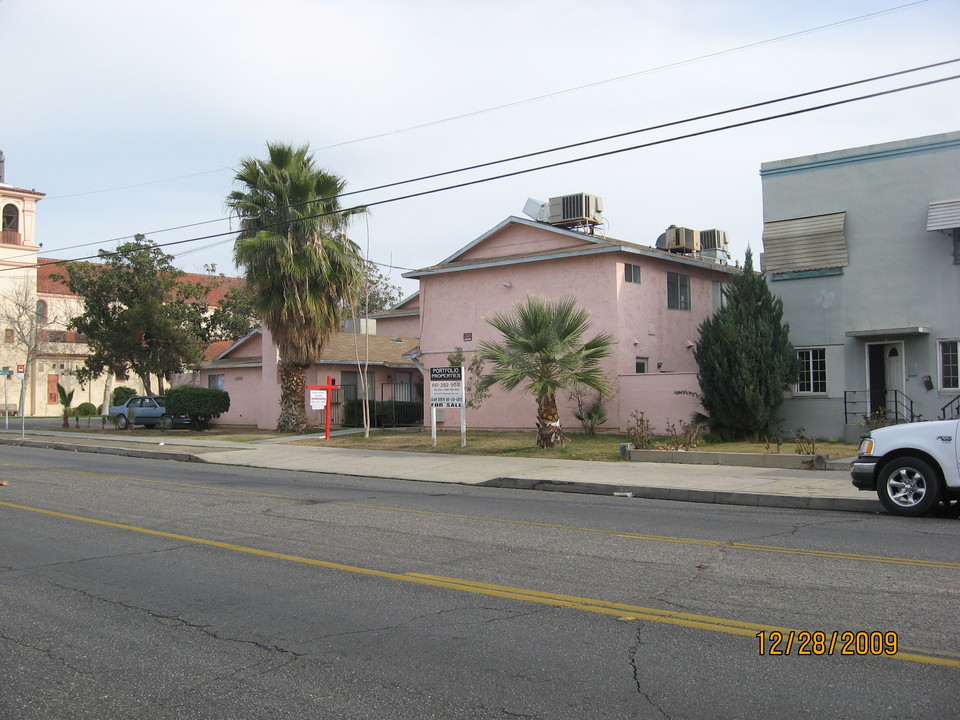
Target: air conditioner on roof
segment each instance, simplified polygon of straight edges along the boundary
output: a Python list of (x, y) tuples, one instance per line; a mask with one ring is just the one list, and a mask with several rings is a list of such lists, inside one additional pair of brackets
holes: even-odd
[(598, 224), (602, 222), (602, 197), (581, 193), (577, 194), (551, 198), (548, 203), (547, 223), (560, 226), (569, 225)]
[(686, 253), (699, 252), (701, 248), (701, 239), (699, 231), (684, 227), (670, 226), (666, 231), (666, 243), (668, 251)]
[(702, 250), (717, 250), (728, 251), (729, 248), (728, 235), (727, 231), (716, 229), (700, 230), (700, 242)]

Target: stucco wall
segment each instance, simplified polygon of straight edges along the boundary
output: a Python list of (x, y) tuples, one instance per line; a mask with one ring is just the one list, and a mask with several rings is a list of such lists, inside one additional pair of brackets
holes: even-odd
[[(840, 275), (769, 282), (772, 292), (782, 298), (794, 346), (842, 346), (842, 366), (829, 368), (831, 382), (841, 378), (844, 390), (863, 391), (867, 389), (867, 348), (870, 343), (903, 343), (903, 390), (926, 420), (936, 418), (940, 408), (957, 393), (923, 388), (922, 376), (938, 377), (937, 340), (960, 337), (960, 265), (954, 264), (952, 240), (945, 233), (925, 231), (929, 203), (960, 197), (960, 132), (821, 154), (763, 164), (762, 172), (764, 222), (844, 211), (849, 264)], [(844, 436), (842, 405), (827, 396), (822, 402), (830, 411), (817, 407), (817, 398), (787, 399), (784, 407), (791, 418), (823, 438)], [(912, 327), (926, 328), (923, 334), (878, 333), (868, 337), (848, 337), (846, 333)]]
[[(483, 340), (498, 341), (499, 335), (486, 320), (495, 313), (508, 311), (531, 294), (552, 298), (571, 295), (592, 314), (588, 337), (605, 331), (616, 336), (612, 356), (604, 362), (604, 371), (617, 388), (616, 396), (608, 400), (609, 428), (626, 429), (632, 410), (643, 410), (657, 429), (662, 430), (668, 421), (686, 420), (696, 406), (694, 399), (675, 395), (674, 390), (697, 390), (691, 344), (697, 340), (699, 323), (713, 312), (713, 282), (728, 277), (720, 271), (627, 253), (608, 253), (421, 276), (421, 307), (425, 308), (421, 341), (422, 363), (425, 368), (447, 365), (447, 356), (458, 346), (465, 350), (468, 364), (473, 352)], [(496, 387), (480, 409), (467, 411), (469, 427), (528, 428), (535, 427), (536, 402), (520, 390), (510, 393)], [(670, 271), (691, 275), (691, 311), (667, 309), (666, 273)], [(571, 429), (580, 427), (572, 413), (575, 405), (565, 394), (557, 398), (563, 425)], [(641, 265), (641, 284), (623, 282), (624, 262)], [(649, 374), (643, 378), (635, 375), (636, 356), (649, 357)], [(447, 423), (459, 423), (458, 411), (447, 411)]]

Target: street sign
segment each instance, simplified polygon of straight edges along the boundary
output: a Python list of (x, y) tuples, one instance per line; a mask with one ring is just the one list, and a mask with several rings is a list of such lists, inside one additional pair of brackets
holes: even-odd
[(11, 376), (14, 374), (13, 370), (5, 369), (4, 370), (0, 370), (0, 376)]
[(19, 379), (23, 380), (25, 376), (25, 364), (18, 364), (16, 374)]

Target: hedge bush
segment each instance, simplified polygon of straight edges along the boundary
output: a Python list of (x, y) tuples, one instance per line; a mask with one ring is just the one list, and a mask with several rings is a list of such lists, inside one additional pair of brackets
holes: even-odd
[(168, 413), (173, 416), (189, 416), (191, 421), (191, 427), (196, 430), (204, 430), (208, 428), (210, 420), (229, 410), (230, 404), (229, 394), (222, 390), (185, 385), (169, 390), (165, 395), (166, 408)]
[(111, 398), (111, 407), (118, 406), (123, 404), (132, 397), (136, 396), (137, 392), (132, 388), (124, 386), (118, 386), (113, 391)]

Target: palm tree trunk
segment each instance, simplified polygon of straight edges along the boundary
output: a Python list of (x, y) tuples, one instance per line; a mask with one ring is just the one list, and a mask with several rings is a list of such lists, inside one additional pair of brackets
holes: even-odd
[(551, 448), (558, 445), (562, 446), (564, 438), (560, 423), (559, 413), (554, 394), (549, 395), (538, 401), (537, 427), (538, 431), (538, 446), (542, 448)]
[(281, 392), (280, 405), (280, 415), (278, 422), (277, 431), (284, 433), (304, 433), (308, 427), (305, 408), (305, 396), (306, 366), (279, 362)]

